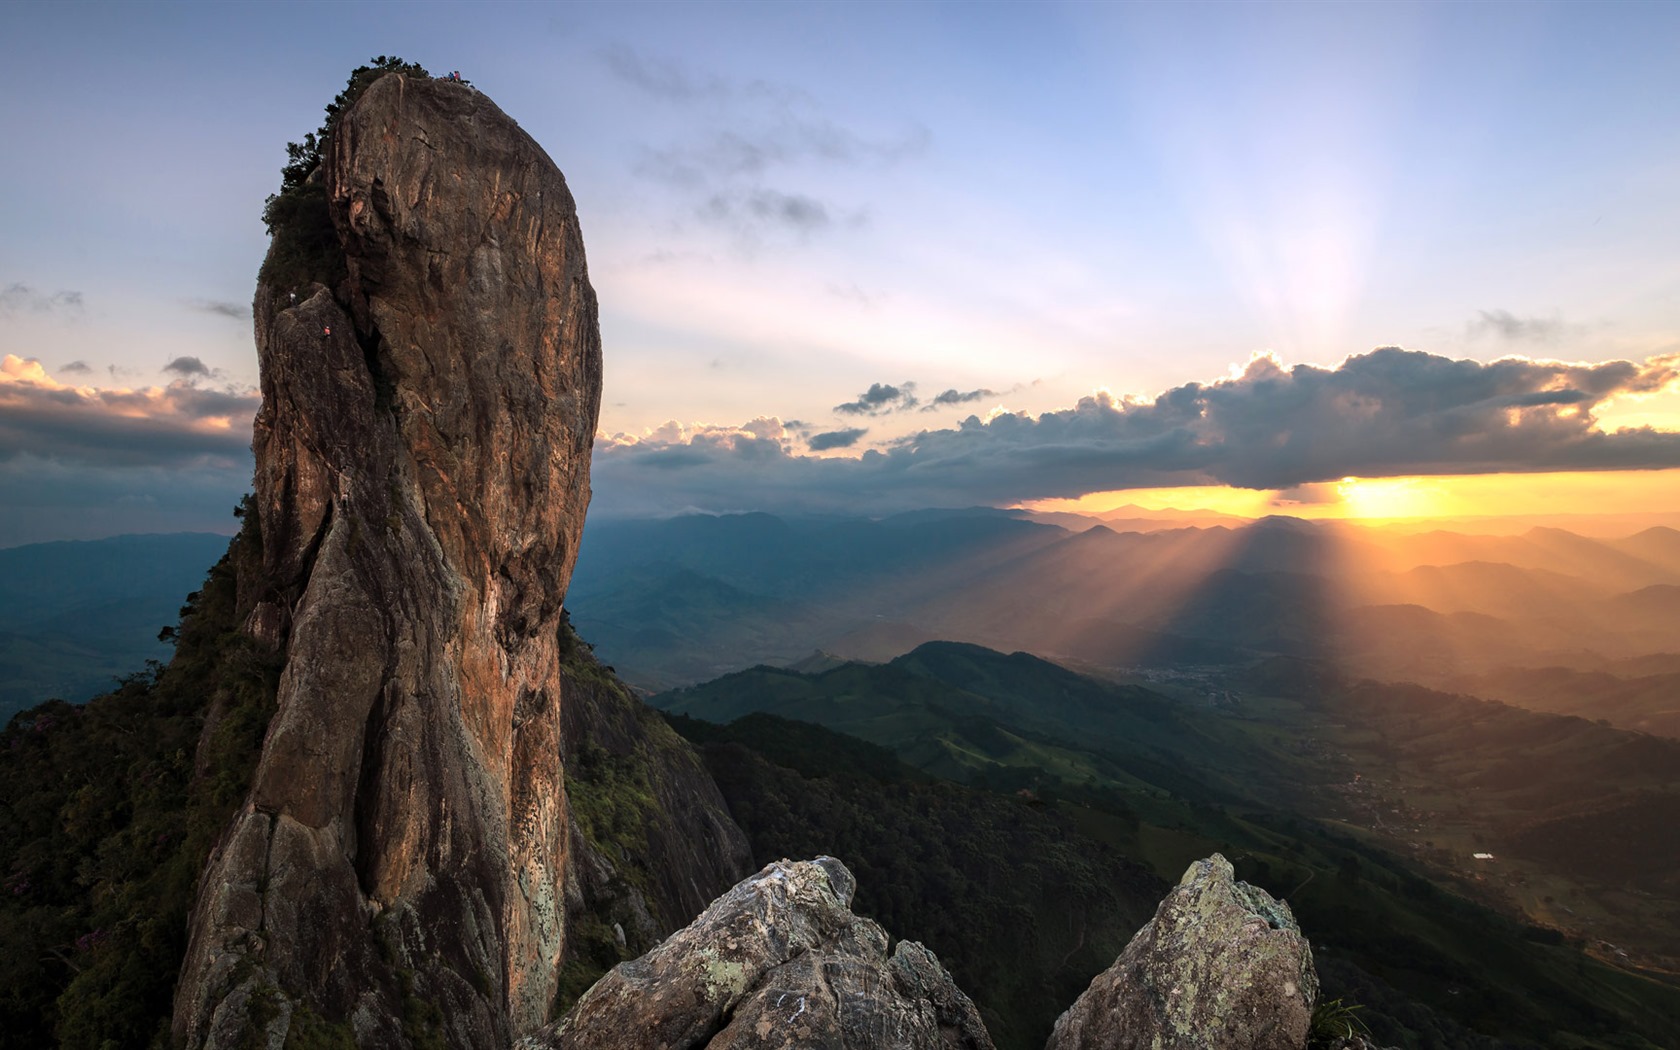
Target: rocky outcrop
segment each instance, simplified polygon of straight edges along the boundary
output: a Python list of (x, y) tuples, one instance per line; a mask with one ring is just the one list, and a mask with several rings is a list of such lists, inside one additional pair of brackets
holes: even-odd
[(1302, 1050), (1307, 1046), (1318, 988), (1310, 947), (1286, 906), (1255, 886), (1235, 881), (1232, 866), (1216, 854), (1193, 865), (1109, 970), (1101, 974), (1057, 1022), (1045, 1050)]
[(211, 858), (200, 885), (173, 1021), (176, 1039), (188, 1046), (227, 1046), (253, 1038), (277, 1047), (291, 1030), (328, 1029), (368, 1047), (409, 1047), (432, 1039), (459, 1048), (500, 1046), (546, 1020), (562, 951), (569, 833), (562, 763), (561, 607), (589, 497), (588, 468), (601, 384), (599, 333), (574, 204), (562, 176), (542, 150), (487, 98), (463, 85), (390, 75), (371, 85), (334, 128), (322, 173), (348, 276), (339, 286), (259, 287), (254, 308), (264, 402), (255, 426), (256, 501), (265, 543), (260, 602), (246, 629), (285, 651), (278, 701), (247, 802)]
[(929, 950), (914, 942), (900, 942), (889, 955), (887, 934), (875, 923), (849, 911), (856, 880), (839, 860), (823, 856), (812, 862), (775, 862), (720, 897), (694, 922), (639, 959), (618, 966), (591, 988), (562, 1021), (520, 1044), (523, 1050), (638, 1050), (646, 1048), (733, 1050), (805, 1047), (988, 1050), (993, 1046), (975, 1009)]

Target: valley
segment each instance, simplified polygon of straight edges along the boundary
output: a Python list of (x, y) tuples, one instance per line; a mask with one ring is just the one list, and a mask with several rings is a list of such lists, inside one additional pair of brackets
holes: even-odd
[[(1676, 621), (1671, 606), (1680, 533), (1659, 525), (1622, 537), (1594, 538), (1541, 526), (1505, 536), (1268, 519), (1244, 526), (1156, 521), (1153, 531), (1118, 532), (1090, 522), (1078, 533), (1013, 512), (979, 510), (878, 521), (782, 520), (763, 515), (601, 525), (588, 539), (572, 608), (599, 655), (671, 713), (724, 725), (757, 713), (818, 724), (889, 749), (902, 763), (942, 780), (1053, 805), (1165, 880), (1211, 848), (1244, 854), (1238, 869), (1322, 924), (1370, 931), (1369, 917), (1341, 896), (1383, 870), (1395, 888), (1431, 886), (1420, 899), (1395, 892), (1396, 928), (1417, 941), (1326, 937), (1359, 973), (1436, 1005), (1471, 1028), (1517, 1038), (1519, 1029), (1463, 1005), (1465, 975), (1479, 971), (1486, 932), (1431, 932), (1437, 902), (1455, 898), (1511, 931), (1510, 974), (1477, 978), (1527, 990), (1547, 983), (1527, 970), (1549, 951), (1576, 954), (1665, 1002), (1680, 965), (1680, 899), (1671, 829), (1680, 810), (1680, 743), (1673, 738)], [(762, 665), (702, 681), (732, 655)], [(657, 635), (620, 630), (630, 620), (662, 625)]]
[[(1546, 1045), (1549, 1027), (1587, 1033), (1600, 1003), (1629, 995), (1644, 1004), (1616, 1017), (1613, 1030), (1657, 1034), (1680, 997), (1671, 980), (1677, 931), (1671, 868), (1633, 828), (1658, 834), (1677, 797), (1672, 772), (1680, 762), (1680, 744), (1591, 725), (1583, 738), (1567, 720), (1422, 689), (1349, 682), (1318, 666), (1280, 658), (1242, 675), (1140, 687), (1088, 679), (1021, 653), (1007, 655), (959, 643), (930, 643), (885, 665), (848, 664), (811, 674), (762, 667), (653, 697), (693, 739), (760, 739), (765, 715), (821, 725), (885, 748), (911, 769), (1058, 816), (1067, 844), (1083, 856), (1098, 842), (1168, 882), (1190, 861), (1215, 849), (1234, 859), (1242, 876), (1289, 900), (1320, 948), (1348, 967), (1339, 980), (1381, 992), (1376, 1031), (1407, 1046), (1475, 1045), (1414, 1039), (1427, 1024), (1410, 1015), (1404, 1001), (1435, 1003), (1444, 1023), (1518, 1044)], [(1598, 848), (1593, 871), (1560, 863), (1573, 816), (1596, 806), (1631, 830)], [(961, 961), (966, 954), (928, 933), (929, 944)], [(714, 768), (727, 796), (739, 775)], [(806, 814), (790, 823), (828, 827), (822, 817)], [(700, 729), (694, 718), (740, 730)], [(1209, 681), (1220, 702), (1205, 703)]]

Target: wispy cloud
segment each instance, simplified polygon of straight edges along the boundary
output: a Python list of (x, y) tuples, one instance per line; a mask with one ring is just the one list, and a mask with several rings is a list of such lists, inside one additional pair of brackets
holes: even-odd
[(57, 370), (62, 374), (90, 374), (95, 370), (83, 360), (76, 360), (62, 366)]
[(822, 230), (834, 222), (827, 206), (812, 197), (785, 194), (774, 190), (758, 189), (725, 194), (715, 194), (698, 210), (704, 218), (728, 226), (745, 236), (769, 226), (803, 235)]
[(896, 411), (913, 409), (920, 403), (914, 392), (916, 384), (907, 381), (897, 385), (874, 383), (855, 400), (835, 406), (834, 411), (843, 414), (876, 416)]
[(747, 177), (760, 177), (775, 167), (811, 162), (840, 167), (864, 165), (886, 166), (922, 153), (931, 138), (923, 128), (892, 139), (870, 139), (835, 124), (825, 118), (803, 118), (783, 113), (767, 127), (717, 131), (693, 141), (647, 151), (638, 164), (638, 174), (677, 186), (693, 186)]
[(103, 466), (65, 462), (24, 454), (0, 461), (0, 505), (7, 509), (0, 517), (0, 547), (51, 540), (104, 537), (125, 533), (196, 531), (230, 532), (237, 523), (229, 512), (242, 494), (250, 489), (252, 473), (249, 455), (227, 463), (196, 464), (189, 468), (137, 465)]
[(200, 299), (187, 300), (187, 306), (195, 311), (238, 320), (248, 320), (251, 315), (249, 305), (229, 301)]
[(997, 396), (997, 392), (984, 388), (963, 392), (952, 388), (944, 391), (934, 397), (920, 410), (924, 412), (934, 411), (940, 408), (972, 403), (991, 397)]
[(674, 60), (649, 56), (622, 44), (614, 44), (602, 50), (599, 55), (609, 71), (622, 81), (654, 96), (677, 102), (687, 102), (704, 98), (716, 99), (730, 96), (733, 92), (732, 83), (719, 76), (697, 74)]
[(1519, 317), (1506, 309), (1478, 311), (1478, 316), (1467, 324), (1468, 335), (1473, 339), (1492, 337), (1506, 342), (1555, 345), (1567, 337), (1578, 334), (1582, 326), (1567, 323), (1560, 318)]
[(600, 53), (608, 70), (622, 83), (682, 109), (688, 130), (680, 139), (646, 146), (634, 169), (639, 176), (673, 189), (689, 202), (690, 214), (725, 230), (749, 247), (790, 232), (800, 239), (867, 220), (867, 208), (830, 199), (815, 186), (824, 180), (812, 173), (859, 167), (888, 167), (924, 153), (932, 138), (926, 128), (914, 124), (883, 134), (863, 132), (833, 119), (815, 97), (801, 89), (762, 80), (740, 80), (696, 69), (676, 60), (649, 55), (620, 44)]
[[(1287, 369), (1271, 357), (1257, 356), (1236, 377), (1209, 384), (1188, 383), (1146, 401), (1096, 395), (1040, 417), (1006, 412), (984, 421), (972, 415), (953, 428), (923, 431), (883, 452), (871, 449), (858, 458), (802, 457), (780, 442), (608, 441), (596, 446), (596, 500), (620, 511), (673, 507), (896, 510), (917, 506), (995, 504), (1124, 488), (1219, 484), (1311, 494), (1311, 485), (1346, 477), (1680, 467), (1680, 433), (1643, 428), (1605, 432), (1593, 417), (1593, 408), (1611, 397), (1680, 387), (1680, 355), (1583, 365), (1515, 357), (1486, 364), (1388, 347), (1349, 359), (1333, 369), (1302, 365)], [(855, 404), (888, 404), (890, 389), (878, 383)]]
[(13, 314), (21, 312), (73, 314), (82, 312), (84, 305), (82, 292), (72, 290), (62, 290), (51, 293), (41, 292), (23, 283), (14, 283), (0, 290), (0, 314)]

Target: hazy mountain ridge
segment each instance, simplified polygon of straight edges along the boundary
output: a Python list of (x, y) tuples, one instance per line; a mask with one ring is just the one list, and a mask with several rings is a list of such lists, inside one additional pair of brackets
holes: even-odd
[(1608, 721), (1658, 735), (1680, 739), (1680, 673), (1633, 676), (1560, 667), (1511, 668), (1459, 680), (1454, 687), (1462, 691), (1527, 708)]
[(142, 670), (147, 660), (167, 660), (171, 646), (157, 639), (160, 629), (180, 619), (180, 608), (203, 580), (205, 569), (227, 548), (228, 536), (202, 533), (118, 536), (104, 540), (43, 543), (0, 549), (0, 725), (25, 708), (53, 697), (78, 702), (110, 689), (115, 678)]
[[(967, 511), (943, 521), (937, 512), (884, 522), (692, 516), (655, 522), (597, 522), (585, 538), (584, 577), (573, 608), (582, 630), (595, 631), (602, 655), (644, 688), (665, 688), (751, 663), (789, 664), (816, 650), (881, 661), (939, 637), (1040, 653), (1086, 668), (1124, 674), (1130, 669), (1242, 664), (1276, 653), (1329, 660), (1353, 673), (1442, 685), (1504, 668), (1559, 665), (1628, 675), (1633, 661), (1680, 649), (1673, 583), (1680, 533), (1662, 526), (1612, 541), (1535, 528), (1515, 536), (1401, 531), (1273, 518), (1236, 528), (1168, 526), (1148, 532), (1119, 532), (1098, 523), (1078, 533), (1021, 521), (1017, 513)], [(684, 605), (697, 576), (753, 595), (772, 615), (751, 609), (734, 622), (726, 609), (692, 624), (698, 643), (661, 634), (655, 647), (626, 636), (626, 623), (659, 623)], [(689, 573), (664, 586), (648, 576), (657, 563)], [(1623, 705), (1595, 717), (1645, 717)], [(942, 525), (952, 532), (948, 549), (936, 542)], [(614, 594), (619, 578), (638, 583)]]
[[(1538, 530), (1515, 536), (1475, 536), (1438, 531), (1398, 535), (1350, 526), (1267, 521), (1241, 529), (1168, 526), (1149, 533), (1124, 533), (1099, 525), (1077, 534), (1006, 512), (978, 509), (957, 515), (933, 511), (887, 519), (788, 519), (766, 514), (591, 523), (568, 605), (604, 659), (643, 689), (670, 688), (757, 663), (787, 664), (820, 649), (855, 658), (888, 659), (936, 637), (1045, 653), (1091, 668), (1234, 663), (1276, 652), (1335, 660), (1366, 673), (1444, 685), (1512, 668), (1552, 666), (1638, 677), (1626, 661), (1680, 648), (1680, 567), (1680, 531), (1658, 526), (1613, 542)], [(90, 651), (161, 653), (152, 636), (171, 616), (135, 615), (123, 644), (76, 637), (95, 617), (68, 611), (55, 623), (49, 606), (25, 634), (11, 634), (13, 709), (60, 694), (51, 667), (81, 663)], [(174, 610), (202, 570), (182, 564), (164, 576), (85, 593), (85, 600), (117, 614), (112, 630), (122, 627), (126, 597)], [(7, 608), (26, 611), (52, 596), (48, 582), (17, 575)], [(1567, 710), (1590, 717), (1646, 718), (1645, 707), (1612, 701), (1596, 714), (1580, 703)], [(48, 552), (16, 548), (19, 561)]]

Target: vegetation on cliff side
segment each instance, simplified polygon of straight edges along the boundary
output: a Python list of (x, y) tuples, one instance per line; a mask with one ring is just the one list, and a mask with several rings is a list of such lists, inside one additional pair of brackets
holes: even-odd
[(327, 190), (319, 170), (340, 118), (371, 84), (388, 73), (424, 78), (430, 74), (421, 66), (396, 57), (380, 55), (352, 71), (346, 86), (325, 108), (325, 119), (317, 131), (306, 134), (301, 141), (286, 144), (287, 162), (283, 167), (281, 189), (267, 198), (261, 215), (272, 241), (259, 275), (260, 283), (276, 293), (317, 282), (333, 288), (346, 276), (345, 262), (329, 210)]
[(237, 578), (261, 565), (262, 543), (256, 513), (245, 513), (243, 529), (182, 611), (173, 661), (130, 676), (114, 691), (78, 707), (55, 701), (22, 713), (0, 735), (0, 1017), (0, 1030), (18, 1045), (82, 1048), (166, 1046), (172, 990), (186, 946), (187, 917), (206, 858), (235, 807), (243, 800), (276, 695), (279, 658), (239, 630), (249, 610), (238, 603)]

